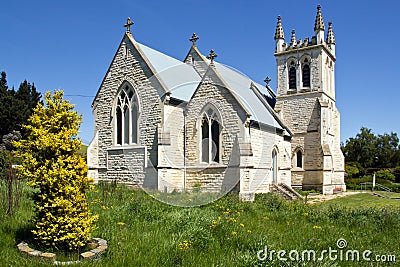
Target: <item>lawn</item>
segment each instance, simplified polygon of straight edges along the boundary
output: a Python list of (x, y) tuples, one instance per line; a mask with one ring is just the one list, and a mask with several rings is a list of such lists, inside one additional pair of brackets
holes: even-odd
[[(85, 263), (78, 266), (258, 266), (379, 266), (374, 263), (364, 261), (360, 262), (337, 260), (331, 261), (326, 254), (322, 261), (280, 261), (275, 253), (271, 259), (259, 260), (257, 254), (262, 257), (264, 253), (258, 252), (267, 246), (268, 252), (284, 250), (288, 253), (292, 250), (296, 250), (300, 253), (305, 250), (316, 250), (319, 254), (322, 250), (337, 249), (337, 239), (344, 238), (348, 246), (342, 249), (344, 253), (348, 250), (372, 251), (371, 259), (377, 255), (397, 255), (400, 261), (400, 244), (397, 237), (400, 232), (400, 209), (398, 200), (387, 200), (365, 194), (360, 194), (312, 205), (308, 205), (301, 202), (287, 202), (278, 196), (271, 194), (257, 195), (255, 202), (251, 203), (240, 202), (237, 195), (229, 195), (205, 206), (190, 208), (174, 207), (158, 201), (143, 191), (129, 189), (122, 186), (104, 186), (97, 186), (95, 191), (89, 193), (89, 200), (92, 211), (100, 216), (97, 229), (92, 235), (108, 240), (109, 248), (99, 261)], [(17, 242), (27, 237), (32, 214), (30, 201), (25, 196), (19, 209), (12, 218), (0, 213), (0, 266), (50, 266), (35, 259), (20, 255), (16, 248)], [(396, 266), (395, 264), (381, 266)]]
[[(371, 194), (367, 193), (362, 193), (353, 195), (341, 198), (337, 198), (326, 202), (317, 204), (318, 205), (326, 206), (327, 205), (342, 205), (342, 206), (354, 209), (359, 208), (372, 208), (385, 209), (383, 208), (390, 209), (396, 209), (400, 210), (400, 199), (380, 198)], [(393, 198), (399, 198), (400, 194), (398, 193), (376, 192), (382, 195), (389, 196)]]

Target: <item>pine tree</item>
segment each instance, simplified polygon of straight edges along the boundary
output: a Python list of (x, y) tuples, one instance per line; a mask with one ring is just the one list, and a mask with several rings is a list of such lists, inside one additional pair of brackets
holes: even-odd
[(0, 80), (0, 96), (5, 92), (3, 91), (7, 91), (8, 89), (7, 83), (6, 74), (3, 70), (0, 75), (1, 75)]
[(91, 215), (88, 206), (86, 195), (86, 191), (91, 188), (91, 179), (87, 177), (87, 166), (85, 160), (77, 154), (82, 142), (76, 137), (82, 119), (67, 100), (63, 100), (63, 91), (55, 91), (54, 94), (46, 93), (45, 98), (46, 107), (39, 103), (24, 128), (27, 133), (27, 137), (13, 144), (20, 150), (18, 154), (22, 159), (20, 174), (29, 181), (29, 185), (40, 191), (34, 196), (35, 210), (35, 228), (33, 232), (35, 239), (45, 246), (60, 249), (74, 250), (84, 245), (89, 238), (91, 232), (95, 227), (96, 216)]
[(33, 108), (40, 102), (41, 96), (40, 92), (38, 92), (34, 84), (32, 84), (25, 80), (25, 81), (21, 83), (19, 89), (15, 92), (13, 88), (9, 89), (7, 84), (6, 73), (1, 71), (0, 84), (0, 122), (1, 120), (0, 129), (0, 141), (2, 136), (10, 133), (13, 131), (18, 131), (22, 133), (23, 137), (25, 137), (25, 132), (21, 125), (25, 124), (32, 113)]
[(6, 74), (5, 72), (1, 72), (0, 85), (0, 139), (4, 135), (9, 133), (14, 129), (15, 123), (14, 123), (12, 110), (13, 102), (14, 90), (9, 90), (7, 83)]
[(21, 83), (19, 88), (16, 92), (12, 102), (13, 126), (13, 130), (17, 130), (21, 132), (24, 138), (26, 134), (22, 126), (24, 124), (25, 124), (32, 113), (32, 111), (40, 101), (41, 95), (35, 88), (34, 84), (31, 85), (27, 80)]

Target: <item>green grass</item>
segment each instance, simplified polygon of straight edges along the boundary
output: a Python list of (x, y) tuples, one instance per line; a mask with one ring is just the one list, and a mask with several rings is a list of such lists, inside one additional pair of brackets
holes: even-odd
[[(255, 202), (251, 203), (240, 202), (237, 195), (229, 195), (205, 206), (190, 208), (174, 207), (158, 201), (142, 191), (133, 191), (124, 187), (98, 186), (96, 192), (89, 192), (89, 200), (92, 211), (100, 215), (97, 229), (92, 235), (108, 240), (109, 247), (107, 253), (103, 255), (100, 261), (84, 263), (80, 266), (262, 266), (376, 266), (364, 262), (360, 263), (339, 261), (333, 262), (326, 260), (322, 262), (284, 262), (276, 260), (272, 262), (262, 262), (257, 259), (257, 252), (267, 245), (270, 250), (318, 250), (336, 248), (336, 242), (340, 237), (347, 240), (349, 249), (371, 250), (376, 254), (396, 254), (400, 258), (400, 244), (397, 239), (400, 228), (400, 208), (395, 200), (387, 200), (365, 194), (356, 195), (312, 205), (307, 205), (300, 202), (287, 202), (274, 194), (257, 195)], [(16, 248), (17, 241), (27, 237), (27, 231), (32, 225), (28, 222), (32, 215), (30, 209), (31, 203), (25, 198), (18, 212), (11, 218), (0, 213), (0, 266), (50, 266), (35, 259), (20, 255)]]
[[(367, 193), (361, 193), (359, 194), (351, 195), (346, 197), (338, 198), (321, 203), (315, 204), (320, 206), (335, 205), (341, 205), (341, 206), (353, 209), (363, 209), (367, 208), (384, 209), (384, 208), (389, 209), (396, 209), (400, 210), (400, 199), (396, 199), (380, 198), (371, 194)], [(400, 197), (400, 193), (391, 193), (390, 196), (395, 197)], [(377, 192), (383, 194), (381, 195), (385, 195), (388, 193)]]

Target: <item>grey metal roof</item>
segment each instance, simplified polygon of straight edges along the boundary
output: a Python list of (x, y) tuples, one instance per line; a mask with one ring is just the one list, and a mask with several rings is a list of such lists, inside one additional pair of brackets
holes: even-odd
[(217, 62), (214, 62), (217, 71), (222, 77), (226, 83), (228, 83), (229, 88), (236, 96), (248, 110), (252, 115), (251, 119), (262, 123), (268, 125), (276, 127), (282, 129), (281, 125), (277, 121), (262, 101), (254, 92), (251, 88), (251, 84), (257, 87), (260, 92), (269, 96), (272, 96), (263, 86), (253, 81), (245, 75), (238, 71), (230, 67)]
[[(170, 92), (172, 97), (183, 100), (188, 102), (192, 96), (201, 81), (201, 78), (191, 65), (189, 65), (140, 43), (137, 43), (156, 71), (158, 76), (165, 84)], [(263, 94), (273, 97), (263, 86), (253, 81), (248, 77), (235, 69), (214, 61), (216, 70), (227, 84), (229, 89), (252, 115), (251, 119), (267, 125), (273, 126), (282, 129), (281, 125), (277, 121), (271, 113), (266, 107), (262, 100), (257, 96), (251, 88), (252, 83)]]
[(137, 43), (154, 68), (157, 72), (157, 76), (164, 82), (170, 92), (172, 97), (186, 101), (189, 101), (200, 82), (201, 78), (195, 70), (189, 65), (185, 63), (139, 43)]

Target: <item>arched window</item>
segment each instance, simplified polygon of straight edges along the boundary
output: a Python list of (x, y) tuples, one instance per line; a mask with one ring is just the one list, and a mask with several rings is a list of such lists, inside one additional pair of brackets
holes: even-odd
[(303, 168), (303, 153), (301, 149), (298, 149), (295, 154), (295, 167), (299, 168)]
[(272, 164), (271, 168), (272, 176), (272, 183), (276, 183), (277, 181), (277, 168), (278, 170), (277, 163), (277, 156), (278, 154), (276, 149), (273, 149), (272, 154)]
[(306, 57), (303, 62), (302, 71), (302, 77), (303, 87), (310, 87), (310, 70), (309, 61)]
[(120, 90), (119, 96), (118, 94), (117, 99), (115, 114), (116, 114), (115, 127), (116, 132), (115, 133), (115, 143), (118, 145), (123, 145), (136, 144), (138, 141), (138, 116), (139, 112), (138, 107), (138, 101), (135, 92), (130, 86), (126, 85)]
[(208, 163), (215, 162), (220, 163), (220, 135), (221, 129), (217, 114), (212, 108), (208, 108), (204, 113), (202, 117), (201, 128), (201, 158), (202, 162), (206, 162)]
[(296, 75), (296, 71), (295, 62), (293, 61), (292, 60), (288, 69), (289, 79), (289, 89), (297, 89), (297, 85), (296, 87), (297, 82)]

